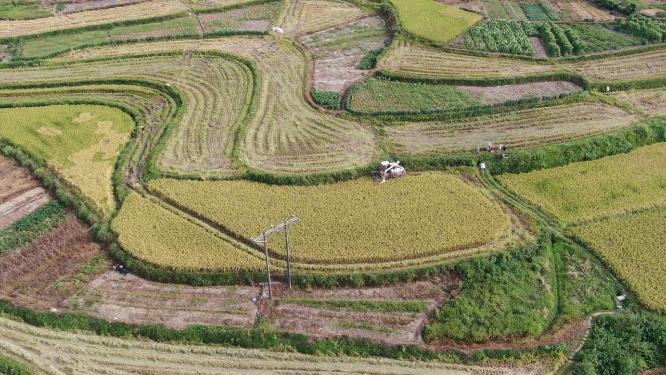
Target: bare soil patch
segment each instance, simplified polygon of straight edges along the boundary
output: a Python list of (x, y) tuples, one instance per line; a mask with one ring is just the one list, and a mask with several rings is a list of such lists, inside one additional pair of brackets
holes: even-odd
[(8, 62), (10, 61), (12, 57), (10, 52), (9, 50), (9, 46), (4, 44), (0, 44), (0, 61), (1, 63)]
[(34, 211), (51, 200), (49, 193), (40, 187), (36, 187), (21, 194), (1, 204), (0, 205), (0, 229), (6, 228), (18, 220)]
[(457, 8), (474, 12), (484, 15), (486, 17), (488, 16), (483, 1), (479, 0), (439, 0), (440, 3), (443, 3)]
[(614, 21), (617, 17), (611, 13), (609, 11), (599, 7), (589, 0), (551, 0), (552, 4), (560, 9), (565, 20), (574, 21)]
[(147, 0), (73, 0), (66, 3), (64, 8), (63, 13), (72, 13), (91, 10), (102, 9), (121, 6), (133, 4), (141, 2)]
[(0, 156), (0, 203), (4, 203), (25, 192), (33, 189), (39, 186), (39, 182), (26, 170), (10, 159)]
[(298, 39), (309, 49), (314, 58), (314, 88), (318, 90), (342, 92), (353, 83), (371, 72), (367, 70), (360, 70), (356, 67), (365, 54), (373, 50), (384, 47), (384, 43), (388, 35), (384, 30), (385, 26), (384, 22), (380, 17), (372, 16), (353, 21), (343, 25), (306, 35)]
[(29, 244), (0, 257), (0, 297), (9, 299), (14, 303), (35, 308), (42, 308), (61, 307), (64, 300), (75, 286), (65, 281), (69, 276), (77, 274), (87, 262), (104, 254), (101, 247), (93, 242), (87, 227), (77, 220), (73, 215), (69, 214), (65, 222), (57, 228), (35, 240)]
[[(460, 279), (454, 273), (440, 274), (431, 280), (399, 284), (393, 286), (366, 288), (350, 288), (294, 290), (278, 289), (274, 296), (277, 300), (274, 306), (262, 312), (281, 330), (303, 334), (318, 338), (346, 336), (364, 338), (394, 344), (422, 342), (421, 333), (431, 313), (440, 306), (459, 292), (461, 285)], [(344, 300), (397, 301), (410, 301), (419, 300), (428, 303), (427, 311), (421, 313), (393, 311), (356, 311), (348, 309), (306, 306), (288, 302), (284, 303), (279, 301), (285, 298), (298, 299), (302, 298), (326, 301)]]
[(484, 87), (478, 86), (458, 86), (461, 90), (478, 99), (484, 104), (496, 104), (512, 100), (524, 99), (534, 97), (551, 97), (563, 94), (576, 92), (583, 89), (579, 86), (569, 81), (547, 81), (545, 82), (538, 82), (519, 84)]
[(99, 276), (77, 294), (67, 300), (67, 305), (74, 309), (82, 308), (95, 316), (112, 321), (121, 321), (127, 323), (160, 323), (179, 330), (193, 324), (201, 324), (235, 326), (251, 326), (255, 322), (257, 314), (257, 306), (251, 299), (260, 295), (261, 291), (260, 287), (236, 286), (199, 287), (151, 282), (132, 275), (123, 275), (110, 271)]
[(534, 56), (538, 58), (548, 58), (548, 56), (547, 51), (546, 51), (540, 38), (536, 37), (530, 37), (529, 39), (532, 46), (534, 50)]

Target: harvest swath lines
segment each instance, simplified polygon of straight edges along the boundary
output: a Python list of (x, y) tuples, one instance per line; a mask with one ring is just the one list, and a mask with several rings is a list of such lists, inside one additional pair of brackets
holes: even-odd
[(335, 0), (285, 0), (286, 4), (286, 12), (282, 26), (285, 32), (292, 35), (309, 33), (322, 30), (360, 18), (369, 14), (368, 11), (343, 1)]
[(176, 0), (154, 0), (154, 1), (121, 7), (75, 13), (64, 16), (56, 17), (51, 17), (33, 20), (11, 21), (6, 21), (0, 22), (0, 38), (10, 37), (43, 33), (52, 31), (97, 25), (114, 22), (125, 21), (147, 18), (165, 16), (185, 12), (187, 9), (182, 3)]
[(384, 130), (394, 150), (402, 154), (432, 154), (474, 150), (489, 140), (514, 146), (525, 146), (546, 143), (609, 131), (628, 126), (641, 118), (617, 107), (598, 102), (581, 102), (549, 107), (530, 109), (444, 121), (415, 122), (394, 126), (386, 126)]
[(605, 58), (588, 60), (572, 63), (541, 63), (501, 57), (480, 57), (447, 52), (402, 41), (398, 41), (390, 48), (390, 52), (381, 60), (379, 68), (402, 75), (424, 78), (450, 78), (457, 79), (461, 77), (478, 78), (491, 78), (524, 76), (563, 72), (570, 70), (578, 72), (590, 80), (605, 81), (664, 77), (666, 73), (666, 48), (623, 56), (609, 56)]
[(312, 172), (332, 170), (367, 165), (378, 153), (375, 138), (370, 128), (348, 120), (327, 115), (312, 108), (304, 98), (305, 79), (308, 73), (305, 57), (297, 48), (287, 43), (281, 43), (270, 37), (230, 37), (214, 40), (179, 41), (129, 45), (112, 48), (101, 48), (71, 52), (55, 61), (72, 61), (84, 57), (120, 57), (128, 54), (195, 51), (221, 51), (256, 60), (262, 81), (254, 116), (245, 128), (245, 135), (241, 142), (241, 160), (253, 168), (277, 172)]
[(5, 70), (0, 73), (10, 81), (19, 82), (81, 80), (91, 76), (102, 78), (148, 79), (172, 84), (182, 91), (187, 102), (184, 114), (175, 132), (175, 136), (171, 137), (164, 152), (161, 156), (160, 165), (167, 171), (180, 172), (233, 173), (233, 165), (230, 157), (234, 134), (247, 107), (252, 85), (251, 73), (245, 65), (235, 61), (220, 57), (199, 57), (166, 56), (162, 57), (133, 58), (110, 61), (73, 64), (63, 67), (54, 66), (47, 70), (35, 69)]
[[(498, 375), (515, 373), (515, 369), (498, 367), (492, 368), (420, 362), (403, 362), (394, 360), (369, 358), (312, 356), (300, 354), (236, 348), (211, 347), (179, 344), (165, 344), (84, 334), (66, 333), (49, 329), (35, 327), (0, 317), (0, 353), (14, 357), (36, 369), (52, 368), (67, 371), (98, 373), (111, 372), (119, 374), (130, 374), (138, 369), (163, 374), (190, 373), (207, 374), (233, 373), (262, 374), (275, 371), (324, 373), (328, 372), (343, 373), (402, 374), (429, 374), (456, 375), (471, 374)], [(534, 370), (523, 369), (528, 373), (537, 373)]]
[(663, 292), (666, 288), (666, 259), (663, 255), (666, 251), (666, 243), (664, 239), (664, 230), (666, 226), (666, 209), (660, 208), (642, 212), (622, 215), (574, 227), (570, 230), (594, 249), (631, 287), (648, 307), (662, 311), (666, 311), (666, 296)]

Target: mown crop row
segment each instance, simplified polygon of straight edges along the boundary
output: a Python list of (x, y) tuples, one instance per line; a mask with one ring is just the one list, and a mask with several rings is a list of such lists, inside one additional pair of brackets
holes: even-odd
[[(571, 232), (592, 248), (610, 265), (638, 296), (643, 303), (649, 307), (661, 311), (666, 311), (666, 296), (663, 292), (666, 288), (666, 260), (663, 255), (666, 251), (666, 247), (664, 239), (664, 230), (666, 226), (666, 211), (663, 207), (636, 213), (626, 214), (570, 228)], [(666, 196), (666, 191), (662, 188), (661, 193), (662, 197)], [(662, 187), (666, 177), (661, 177)], [(641, 168), (649, 168), (646, 164)], [(661, 155), (663, 159), (663, 147)]]
[[(319, 264), (372, 263), (412, 259), (484, 245), (498, 238), (509, 228), (509, 221), (501, 207), (471, 185), (452, 175), (427, 173), (397, 180), (378, 186), (371, 179), (362, 179), (338, 184), (312, 187), (272, 186), (243, 181), (186, 181), (163, 179), (151, 181), (150, 188), (213, 221), (239, 237), (254, 238), (271, 226), (279, 223), (296, 213), (301, 219), (289, 228), (292, 255), (295, 261)], [(283, 234), (271, 239), (270, 248), (281, 257), (286, 256)]]
[(498, 178), (511, 189), (525, 197), (534, 203), (552, 213), (567, 224), (584, 221), (637, 209), (666, 204), (666, 160), (662, 157), (666, 148), (666, 142), (657, 144), (640, 148), (629, 153), (609, 157), (593, 161), (576, 163), (565, 166), (520, 174), (506, 174)]

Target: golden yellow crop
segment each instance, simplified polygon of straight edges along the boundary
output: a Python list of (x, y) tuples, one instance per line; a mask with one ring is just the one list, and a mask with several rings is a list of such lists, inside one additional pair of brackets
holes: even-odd
[[(296, 213), (301, 220), (289, 229), (293, 260), (324, 264), (338, 263), (371, 262), (411, 259), (478, 246), (491, 242), (509, 228), (509, 220), (502, 208), (470, 184), (451, 174), (435, 173), (424, 173), (378, 184), (367, 178), (332, 185), (314, 186), (272, 186), (246, 181), (190, 181), (161, 179), (150, 182), (150, 188), (207, 217), (238, 235), (248, 238), (258, 236), (267, 228)], [(270, 245), (273, 250), (284, 254), (284, 237), (279, 235), (272, 239)]]
[(570, 230), (594, 249), (632, 288), (646, 305), (655, 309), (666, 311), (666, 256), (666, 242), (664, 236), (666, 232), (666, 208), (660, 208), (638, 213), (628, 214), (574, 227)]
[(137, 258), (157, 265), (184, 270), (207, 270), (226, 271), (259, 270), (263, 269), (261, 259), (241, 250), (230, 243), (201, 227), (133, 192), (125, 201), (122, 208), (112, 224), (112, 228), (119, 236), (119, 241), (123, 248)]

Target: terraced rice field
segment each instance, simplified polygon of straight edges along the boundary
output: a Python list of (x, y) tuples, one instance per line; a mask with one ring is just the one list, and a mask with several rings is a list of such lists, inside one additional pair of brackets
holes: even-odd
[(374, 136), (369, 128), (347, 120), (326, 115), (315, 110), (304, 100), (304, 80), (307, 74), (305, 58), (296, 48), (286, 43), (278, 43), (271, 37), (229, 37), (215, 40), (162, 42), (131, 45), (113, 48), (100, 48), (68, 53), (55, 61), (69, 61), (84, 57), (116, 57), (131, 54), (171, 51), (185, 52), (200, 51), (221, 51), (256, 60), (262, 80), (256, 111), (252, 119), (246, 126), (240, 149), (240, 157), (249, 167), (278, 172), (312, 172), (345, 168), (364, 165), (371, 161), (377, 151)]
[(269, 30), (271, 24), (281, 7), (282, 3), (278, 1), (256, 5), (228, 10), (212, 13), (204, 13), (197, 16), (203, 26), (203, 30), (205, 34), (220, 32), (249, 31), (263, 32)]
[(89, 11), (70, 14), (66, 16), (57, 16), (32, 20), (10, 21), (0, 22), (0, 38), (37, 34), (59, 30), (83, 27), (108, 23), (141, 19), (164, 16), (185, 12), (187, 8), (179, 0), (153, 0), (153, 1), (121, 7)]
[(466, 11), (437, 2), (426, 0), (390, 0), (397, 10), (400, 21), (405, 30), (417, 36), (440, 43), (445, 43), (451, 40), (465, 31), (483, 18), (475, 13)]
[(136, 193), (132, 193), (126, 200), (118, 214), (113, 221), (112, 228), (119, 236), (119, 242), (126, 251), (135, 257), (149, 263), (178, 270), (209, 270), (237, 272), (242, 271), (254, 271), (261, 270), (263, 265), (261, 258), (247, 253), (235, 246), (227, 240), (189, 221), (185, 218)]
[(299, 35), (324, 30), (339, 25), (367, 16), (370, 12), (349, 3), (337, 0), (286, 0), (286, 8), (284, 17), (281, 26), (287, 34), (294, 35)]
[[(185, 181), (165, 179), (155, 180), (150, 183), (150, 188), (224, 227), (238, 237), (253, 238), (261, 234), (263, 230), (295, 214), (302, 219), (290, 230), (293, 247), (292, 256), (295, 261), (318, 264), (363, 263), (375, 263), (413, 259), (481, 246), (496, 240), (510, 228), (510, 222), (500, 206), (472, 185), (453, 175), (425, 173), (390, 182), (378, 189), (376, 183), (367, 178), (338, 184), (312, 187), (280, 187), (240, 181)], [(281, 256), (286, 255), (282, 239), (277, 239), (271, 243), (271, 248)], [(446, 235), (440, 237), (441, 228), (445, 228)]]
[(485, 58), (445, 52), (399, 40), (390, 50), (390, 53), (382, 59), (379, 68), (402, 75), (425, 78), (448, 78), (457, 79), (461, 77), (476, 78), (491, 78), (525, 76), (557, 72), (566, 69), (577, 72), (593, 81), (609, 81), (663, 77), (666, 70), (666, 49), (662, 49), (623, 56), (613, 56), (602, 59), (585, 60), (573, 63), (554, 64), (540, 63), (497, 57), (489, 57)]
[[(666, 225), (666, 209), (659, 208), (641, 212), (617, 216), (602, 220), (589, 223), (571, 228), (571, 232), (591, 246), (629, 285), (644, 304), (651, 308), (662, 311), (666, 311), (666, 297), (664, 293), (666, 286), (666, 259), (663, 255), (666, 251), (664, 236)], [(666, 195), (662, 188), (662, 197)], [(664, 180), (662, 176), (662, 185)]]
[(643, 90), (636, 90), (616, 92), (612, 94), (615, 97), (630, 103), (632, 105), (650, 115), (654, 116), (665, 115), (666, 113), (666, 89), (662, 88), (657, 89)]
[(383, 129), (394, 152), (401, 154), (437, 154), (476, 150), (488, 141), (498, 144), (506, 144), (513, 148), (548, 143), (610, 131), (625, 127), (639, 121), (641, 117), (614, 106), (597, 102), (581, 102), (570, 104), (522, 110), (450, 120), (438, 121), (415, 122), (385, 127)]
[(642, 147), (629, 153), (612, 156), (593, 161), (575, 163), (560, 167), (520, 174), (510, 174), (502, 175), (498, 178), (508, 187), (554, 215), (567, 224), (588, 221), (625, 212), (666, 204), (666, 160), (663, 156), (666, 149), (666, 143), (658, 143), (654, 145)]
[(407, 76), (426, 78), (456, 78), (465, 77), (472, 78), (491, 77), (495, 78), (536, 75), (558, 71), (557, 67), (551, 65), (505, 58), (486, 58), (450, 53), (402, 41), (398, 41), (390, 49), (388, 54), (380, 61), (379, 68)]
[(111, 182), (117, 156), (121, 148), (128, 140), (134, 125), (131, 117), (118, 109), (98, 106), (62, 106), (32, 107), (0, 109), (0, 136), (24, 148), (37, 157), (48, 162), (53, 167), (68, 181), (94, 202), (103, 211), (109, 213), (115, 209), (115, 201)]
[[(421, 374), (425, 372), (430, 374), (457, 375), (480, 373), (490, 375), (515, 374), (515, 368), (463, 366), (421, 362), (403, 362), (394, 360), (369, 358), (312, 356), (290, 353), (234, 348), (196, 346), (177, 344), (164, 344), (99, 336), (82, 333), (65, 333), (44, 328), (39, 328), (5, 318), (0, 318), (0, 353), (14, 357), (36, 369), (51, 368), (84, 372), (99, 373), (112, 370), (119, 374), (128, 374), (140, 369), (147, 372), (157, 372), (163, 374), (189, 373), (210, 374), (230, 373), (261, 374), (278, 371), (291, 372), (315, 372), (394, 374)], [(527, 374), (537, 373), (537, 370), (520, 369)]]

